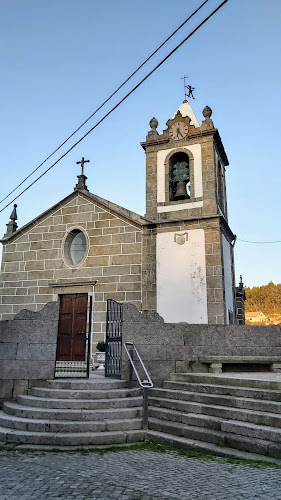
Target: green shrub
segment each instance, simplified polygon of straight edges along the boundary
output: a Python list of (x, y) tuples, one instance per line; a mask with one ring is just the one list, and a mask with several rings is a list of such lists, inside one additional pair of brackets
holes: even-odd
[(101, 341), (97, 343), (96, 348), (99, 352), (105, 352), (106, 346), (105, 342), (103, 341)]

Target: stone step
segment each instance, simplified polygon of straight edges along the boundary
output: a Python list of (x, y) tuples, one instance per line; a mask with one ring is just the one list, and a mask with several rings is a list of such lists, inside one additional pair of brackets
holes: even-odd
[(9, 415), (13, 415), (19, 417), (33, 419), (51, 420), (84, 421), (98, 421), (107, 419), (114, 420), (141, 418), (142, 414), (142, 407), (139, 406), (135, 407), (93, 410), (75, 409), (38, 408), (38, 407), (25, 406), (14, 402), (5, 402), (3, 406), (3, 412)]
[(175, 436), (171, 434), (149, 430), (146, 434), (147, 438), (161, 444), (168, 444), (200, 452), (204, 452), (218, 456), (225, 457), (231, 457), (237, 459), (261, 461), (265, 461), (281, 466), (281, 460), (255, 453), (246, 452), (246, 451), (226, 446), (221, 447), (210, 443), (192, 439)]
[(277, 443), (281, 443), (281, 429), (276, 428), (276, 427), (255, 425), (253, 424), (233, 420), (229, 421), (223, 421), (221, 425), (221, 430), (226, 433), (235, 434), (246, 436), (250, 438), (260, 439)]
[(245, 387), (261, 389), (278, 390), (280, 391), (281, 387), (281, 382), (274, 380), (270, 380), (270, 372), (268, 372), (268, 380), (255, 379), (253, 375), (253, 378), (239, 377), (239, 373), (234, 377), (228, 377), (226, 373), (221, 375), (210, 374), (194, 373), (171, 373), (171, 381), (177, 381), (195, 383), (222, 385), (233, 386), (237, 386), (241, 388)]
[(201, 403), (183, 401), (161, 398), (157, 398), (149, 397), (149, 406), (155, 406), (168, 409), (175, 410), (186, 413), (192, 413), (208, 415), (215, 417), (222, 418), (226, 420), (240, 420), (262, 425), (269, 425), (275, 427), (281, 427), (281, 415), (267, 412), (256, 411), (216, 405), (209, 405)]
[(222, 446), (224, 445), (224, 433), (211, 429), (193, 426), (186, 425), (181, 423), (150, 417), (149, 420), (149, 429), (159, 432), (162, 432), (175, 435), (181, 437), (185, 437), (191, 439), (195, 439), (200, 441), (204, 441), (208, 442)]
[(281, 429), (275, 427), (258, 425), (248, 422), (244, 422), (233, 420), (225, 420), (221, 418), (217, 418), (203, 415), (190, 413), (188, 414), (173, 410), (167, 410), (162, 408), (150, 407), (149, 410), (149, 417), (163, 420), (167, 420), (181, 424), (192, 425), (197, 427), (208, 428), (214, 430), (221, 431), (225, 433), (236, 434), (252, 438), (281, 443)]
[(41, 432), (55, 432), (53, 433), (62, 432), (72, 432), (76, 433), (81, 432), (95, 432), (136, 430), (142, 428), (142, 419), (131, 419), (94, 421), (65, 421), (30, 419), (8, 415), (1, 411), (0, 412), (0, 426), (18, 430)]
[(20, 404), (27, 406), (44, 408), (63, 409), (104, 409), (139, 406), (142, 405), (143, 399), (142, 397), (136, 397), (112, 399), (85, 400), (81, 399), (57, 399), (51, 398), (47, 399), (43, 398), (26, 395), (18, 396), (17, 401)]
[(260, 411), (281, 414), (281, 403), (273, 401), (251, 399), (249, 398), (241, 398), (223, 395), (211, 394), (183, 391), (177, 390), (152, 388), (149, 393), (153, 397), (159, 397), (161, 398), (193, 402), (203, 403), (208, 405), (223, 406), (231, 406), (232, 408), (247, 409)]
[(103, 377), (94, 377), (91, 381), (91, 379), (76, 380), (78, 379), (59, 379), (49, 380), (45, 381), (42, 387), (56, 389), (84, 390), (106, 390), (124, 388), (128, 388), (128, 383), (126, 380), (106, 379)]
[(76, 399), (78, 400), (83, 399), (87, 400), (106, 399), (112, 399), (142, 396), (142, 390), (138, 388), (130, 389), (122, 388), (118, 389), (100, 390), (85, 390), (59, 389), (36, 387), (31, 388), (31, 395), (36, 397), (52, 399)]
[(242, 397), (261, 400), (280, 401), (281, 403), (281, 392), (277, 390), (256, 389), (243, 387), (229, 386), (225, 385), (203, 384), (188, 382), (164, 381), (163, 386), (164, 389), (180, 390), (183, 391), (222, 395), (226, 395), (234, 397)]
[(244, 436), (201, 428), (199, 427), (188, 426), (174, 422), (168, 421), (163, 421), (159, 419), (151, 418), (149, 420), (149, 429), (159, 432), (176, 435), (176, 436), (214, 444), (218, 446), (225, 446), (234, 448), (252, 453), (273, 457), (279, 459), (281, 458), (281, 443), (277, 442), (277, 443), (270, 441), (257, 438)]
[(76, 447), (96, 445), (111, 445), (143, 441), (145, 437), (145, 432), (141, 430), (123, 431), (102, 432), (64, 433), (33, 432), (18, 430), (11, 430), (4, 427), (0, 427), (0, 440), (6, 444), (14, 444), (49, 445), (54, 447), (59, 446), (67, 446)]
[[(103, 450), (108, 448), (112, 448), (112, 444), (108, 444), (90, 445), (71, 446), (71, 445), (66, 446), (60, 445), (61, 446), (56, 445), (55, 450), (53, 445), (42, 445), (44, 444), (39, 445), (29, 444), (30, 445), (22, 444), (18, 444), (12, 448), (17, 450), (40, 451), (67, 451), (67, 452), (79, 450), (79, 451), (84, 450)], [(134, 444), (141, 442), (135, 439), (135, 441), (117, 444), (114, 445), (114, 448), (119, 448), (130, 447)], [(142, 432), (141, 430), (137, 432)], [(143, 441), (145, 439), (145, 438), (141, 440)], [(145, 435), (146, 437), (146, 432)]]
[(168, 420), (195, 426), (207, 428), (215, 430), (221, 430), (221, 425), (222, 419), (216, 417), (208, 416), (200, 414), (192, 413), (184, 413), (179, 411), (149, 406), (149, 417), (152, 417), (164, 420)]
[(244, 451), (256, 453), (274, 458), (281, 459), (281, 444), (270, 441), (259, 439), (252, 438), (245, 436), (238, 435), (229, 433), (225, 435), (225, 446), (233, 447), (239, 450)]

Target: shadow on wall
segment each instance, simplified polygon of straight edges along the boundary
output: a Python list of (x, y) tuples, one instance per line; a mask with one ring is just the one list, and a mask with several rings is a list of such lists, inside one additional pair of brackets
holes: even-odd
[(53, 378), (55, 364), (59, 310), (59, 306), (58, 302), (49, 302), (40, 312), (34, 312), (27, 310), (23, 310), (18, 313), (13, 320), (0, 321), (0, 402), (9, 399), (17, 397), (20, 394), (26, 394), (29, 388), (33, 385), (35, 381)]

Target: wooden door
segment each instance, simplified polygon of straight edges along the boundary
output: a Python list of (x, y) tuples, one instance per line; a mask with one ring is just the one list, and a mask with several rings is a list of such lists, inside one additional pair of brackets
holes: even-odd
[(57, 349), (57, 361), (85, 361), (86, 354), (86, 337), (87, 315), (87, 294), (69, 294), (60, 296), (60, 304)]

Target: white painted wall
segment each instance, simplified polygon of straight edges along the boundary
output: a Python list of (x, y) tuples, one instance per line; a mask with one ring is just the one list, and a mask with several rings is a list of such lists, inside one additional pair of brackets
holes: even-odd
[[(187, 100), (185, 100), (177, 111), (179, 110), (181, 113), (182, 117), (186, 117), (187, 116), (191, 119), (190, 124), (195, 126), (196, 128), (199, 127), (200, 127), (200, 125), (194, 112), (191, 106)], [(176, 113), (173, 115), (173, 119), (175, 117)]]
[[(203, 197), (202, 172), (202, 167), (201, 144), (196, 144), (185, 147), (181, 147), (181, 149), (189, 150), (193, 155), (194, 159), (194, 189), (195, 197)], [(157, 156), (157, 202), (165, 202), (165, 159), (172, 151), (177, 152), (175, 148), (167, 150), (162, 150), (158, 151)], [(185, 209), (190, 209), (194, 208), (193, 204), (189, 202), (180, 204), (182, 208), (175, 207), (174, 205), (165, 206), (165, 208), (163, 211), (163, 207), (158, 207), (158, 212), (178, 210)], [(195, 207), (203, 206), (203, 201), (197, 201)]]
[[(184, 322), (198, 324), (208, 324), (207, 305), (206, 277), (205, 242), (204, 229), (195, 229), (190, 231), (170, 232), (157, 234), (156, 246), (157, 256), (157, 312), (164, 318), (165, 322), (174, 322), (172, 323)], [(180, 245), (175, 240), (176, 235), (185, 235), (187, 232), (187, 241)]]
[(203, 201), (196, 201), (191, 204), (192, 205), (185, 203), (178, 203), (175, 205), (170, 205), (160, 206), (157, 208), (157, 212), (160, 213), (165, 212), (169, 212), (183, 210), (193, 208), (198, 208), (203, 206)]
[[(225, 294), (226, 308), (233, 312), (234, 311), (233, 296), (233, 284), (232, 280), (231, 261), (231, 251), (230, 244), (222, 233), (222, 246), (223, 254), (224, 276), (224, 282)], [(228, 324), (228, 315), (227, 313), (226, 323)]]

